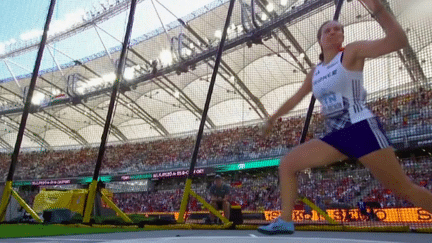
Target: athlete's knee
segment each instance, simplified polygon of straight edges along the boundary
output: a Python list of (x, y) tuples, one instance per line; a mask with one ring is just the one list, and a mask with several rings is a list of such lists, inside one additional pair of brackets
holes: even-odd
[(291, 173), (293, 174), (299, 171), (300, 169), (300, 165), (298, 164), (302, 162), (294, 159), (288, 155), (280, 162), (279, 169), (280, 172), (285, 174), (287, 173)]

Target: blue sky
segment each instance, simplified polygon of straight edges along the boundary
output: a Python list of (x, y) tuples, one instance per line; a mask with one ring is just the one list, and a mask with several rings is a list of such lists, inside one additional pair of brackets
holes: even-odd
[[(12, 43), (20, 44), (18, 42), (27, 41), (33, 37), (33, 41), (40, 41), (39, 35), (43, 29), (47, 13), (50, 0), (2, 0), (0, 4), (1, 11), (0, 20), (3, 24), (0, 33), (0, 53), (4, 52), (8, 50), (6, 46)], [(79, 59), (104, 50), (95, 30), (91, 29), (53, 45), (58, 51), (52, 49), (54, 55), (59, 63), (62, 64), (70, 62), (74, 59)], [(57, 0), (50, 30), (55, 31), (72, 24), (74, 20), (80, 19), (91, 11), (96, 11), (102, 8), (101, 3), (105, 5), (110, 4), (114, 4), (116, 0)], [(161, 23), (158, 19), (151, 0), (146, 0), (137, 6), (134, 28), (132, 34), (132, 38), (136, 38), (157, 28), (161, 27)], [(16, 76), (29, 73), (33, 68), (34, 62), (36, 55), (36, 50), (24, 54), (16, 57), (8, 58), (9, 71), (3, 59), (0, 62), (0, 80), (11, 77), (11, 71)], [(214, 1), (215, 0), (201, 0), (197, 1), (185, 0), (158, 0), (180, 18), (182, 17)], [(111, 19), (99, 25), (101, 27), (119, 40), (123, 39), (126, 21), (128, 11), (122, 13)], [(175, 20), (175, 17), (170, 14), (165, 10), (154, 0), (154, 3), (162, 20), (165, 25)], [(41, 69), (51, 68), (55, 66), (54, 59), (45, 51)], [(100, 34), (105, 45), (109, 48), (120, 45), (120, 43), (106, 34), (102, 33)], [(144, 17), (147, 21), (141, 21)]]
[[(0, 1), (0, 8), (2, 9), (0, 17), (0, 21), (7, 24), (2, 26), (2, 30), (0, 36), (0, 42), (6, 42), (12, 39), (20, 40), (20, 35), (30, 32), (32, 30), (37, 29), (42, 30), (45, 22), (45, 20), (50, 2), (49, 0), (8, 0), (6, 1)], [(56, 3), (55, 11), (53, 15), (53, 22), (65, 19), (67, 14), (76, 12), (80, 10), (92, 9), (94, 4), (98, 3), (100, 1), (90, 0), (81, 1), (79, 0), (58, 0)]]

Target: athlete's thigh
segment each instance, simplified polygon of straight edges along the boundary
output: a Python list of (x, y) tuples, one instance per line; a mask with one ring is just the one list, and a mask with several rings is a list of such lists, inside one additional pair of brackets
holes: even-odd
[(386, 147), (388, 148), (381, 149), (359, 158), (359, 161), (364, 165), (371, 170), (371, 174), (382, 183), (383, 183), (386, 188), (394, 190), (399, 190), (405, 187), (409, 186), (410, 180), (403, 170), (394, 152), (392, 147)]
[(281, 166), (291, 170), (298, 171), (309, 168), (317, 167), (326, 165), (348, 158), (348, 157), (330, 145), (318, 139), (313, 139), (308, 142), (295, 147), (283, 158), (281, 162)]

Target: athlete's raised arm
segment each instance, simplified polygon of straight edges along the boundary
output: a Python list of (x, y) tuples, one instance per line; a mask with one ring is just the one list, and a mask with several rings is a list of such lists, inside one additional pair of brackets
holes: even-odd
[(380, 0), (358, 0), (363, 3), (367, 9), (371, 12), (374, 17), (383, 29), (385, 33), (385, 37), (377, 40), (367, 41), (359, 41), (351, 43), (346, 46), (346, 51), (352, 51), (356, 59), (375, 58), (398, 50), (408, 45), (408, 40), (406, 35), (403, 29), (391, 13), (390, 14)]

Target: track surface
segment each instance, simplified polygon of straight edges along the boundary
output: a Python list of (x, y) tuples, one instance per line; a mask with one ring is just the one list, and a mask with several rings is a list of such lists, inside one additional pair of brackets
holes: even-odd
[(311, 232), (303, 231), (297, 231), (294, 235), (276, 236), (268, 236), (260, 234), (257, 231), (241, 230), (236, 231), (232, 230), (162, 230), (160, 231), (126, 232), (122, 233), (91, 234), (81, 235), (28, 238), (1, 239), (0, 242), (18, 242), (22, 243), (39, 242), (50, 242), (69, 243), (73, 242), (94, 243), (108, 242), (113, 243), (118, 243), (122, 242), (135, 243), (141, 242), (146, 243), (151, 242), (155, 243), (162, 242), (185, 243), (196, 243), (200, 242), (211, 243), (219, 243), (223, 242), (230, 243), (257, 243), (261, 242), (270, 243), (277, 243), (281, 242), (288, 243), (306, 242), (315, 243), (342, 243), (347, 242), (368, 243), (377, 242), (382, 243), (395, 242), (432, 243), (432, 234), (404, 233), (374, 233), (352, 232), (323, 232), (315, 231)]

